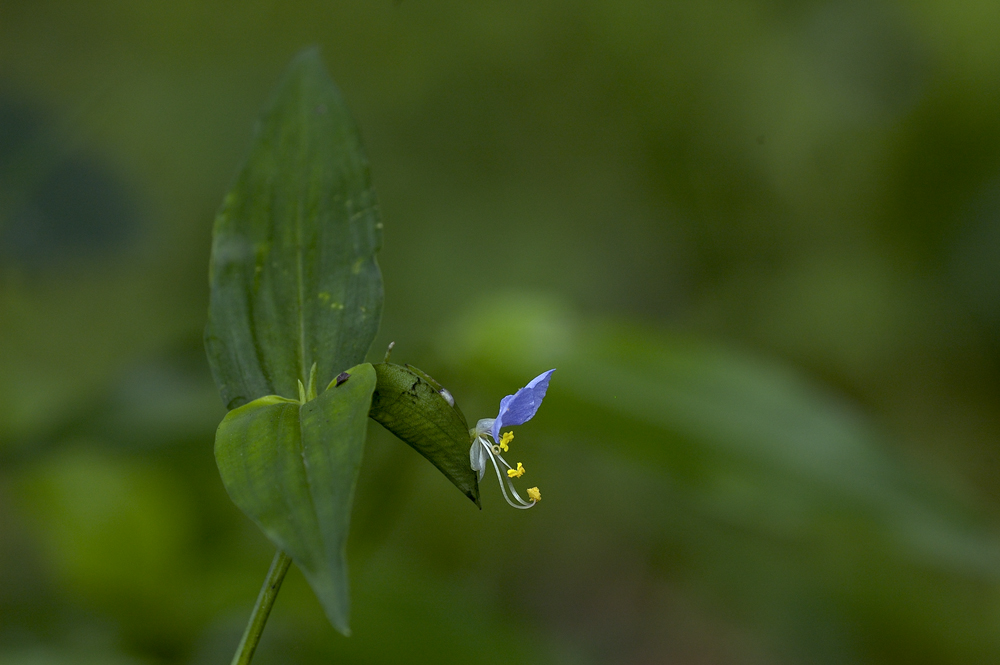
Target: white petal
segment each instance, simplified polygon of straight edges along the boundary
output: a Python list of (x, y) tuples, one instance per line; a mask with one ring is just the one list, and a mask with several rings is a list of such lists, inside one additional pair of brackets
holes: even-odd
[(490, 418), (486, 419), (481, 419), (478, 421), (474, 430), (476, 436), (481, 436), (490, 433), (495, 419)]
[(478, 473), (478, 480), (482, 482), (486, 467), (486, 453), (480, 440), (478, 437), (473, 443), (470, 449), (470, 458), (471, 468)]

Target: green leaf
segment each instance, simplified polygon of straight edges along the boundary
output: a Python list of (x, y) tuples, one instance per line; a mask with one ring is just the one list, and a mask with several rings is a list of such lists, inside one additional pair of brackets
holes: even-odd
[(476, 472), (471, 469), (469, 454), (471, 439), (466, 419), (450, 394), (432, 378), (416, 368), (387, 363), (373, 365), (377, 376), (377, 385), (372, 400), (370, 416), (425, 457), (478, 506), (480, 502)]
[(315, 399), (304, 404), (278, 396), (265, 396), (229, 412), (216, 431), (215, 457), (225, 486), (233, 502), (263, 530), (274, 544), (293, 558), (318, 596), (331, 623), (344, 634), (348, 634), (349, 599), (345, 552), (353, 495), (365, 441), (368, 414), (377, 377), (371, 364), (362, 364), (347, 370), (349, 378), (338, 385), (334, 381)]
[(307, 386), (312, 365), (318, 366), (318, 386), (327, 384), (344, 368), (361, 363), (377, 331), (383, 299), (382, 279), (374, 256), (381, 245), (381, 227), (376, 200), (358, 132), (340, 94), (326, 72), (316, 49), (307, 49), (295, 57), (258, 125), (251, 153), (215, 220), (210, 271), (210, 305), (205, 344), (214, 377), (228, 409), (266, 395), (296, 397), (298, 380)]

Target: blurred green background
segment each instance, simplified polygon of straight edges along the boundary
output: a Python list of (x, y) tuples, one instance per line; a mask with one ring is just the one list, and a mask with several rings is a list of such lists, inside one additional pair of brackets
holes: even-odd
[(254, 663), (994, 663), (1000, 660), (1000, 9), (996, 2), (564, 1), (68, 2), (5, 0), (0, 5), (0, 664), (221, 664), (230, 658), (274, 550), (226, 497), (213, 461), (213, 431), (224, 413), (202, 351), (211, 219), (249, 145), (254, 118), (293, 53), (316, 42), (362, 128), (384, 217), (385, 316), (372, 358), (395, 339), (394, 361), (415, 363), (449, 387), (471, 420), (495, 415), (498, 400), (546, 368), (559, 367), (540, 415), (519, 430), (513, 449), (546, 499), (528, 513), (509, 510), (487, 481), (480, 513), (421, 457), (373, 424), (354, 511), (350, 545), (354, 637), (338, 636), (294, 568), (281, 593)]

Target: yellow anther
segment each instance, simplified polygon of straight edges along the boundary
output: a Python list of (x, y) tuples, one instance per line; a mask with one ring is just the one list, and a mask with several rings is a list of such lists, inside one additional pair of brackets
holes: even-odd
[(508, 477), (513, 478), (518, 478), (525, 474), (525, 470), (522, 463), (518, 462), (516, 469), (508, 469), (507, 472)]
[(536, 487), (532, 487), (527, 490), (527, 494), (530, 500), (534, 502), (539, 502), (541, 499), (541, 495), (539, 489)]
[(514, 438), (513, 432), (507, 432), (503, 434), (499, 443), (499, 447), (505, 452), (508, 452), (509, 448), (508, 447), (509, 442)]

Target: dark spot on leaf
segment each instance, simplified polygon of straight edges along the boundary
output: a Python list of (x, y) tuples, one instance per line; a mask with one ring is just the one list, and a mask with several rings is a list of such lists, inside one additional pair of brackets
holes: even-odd
[(336, 377), (335, 381), (335, 385), (339, 387), (341, 385), (345, 382), (350, 378), (350, 374), (346, 372), (342, 372)]

